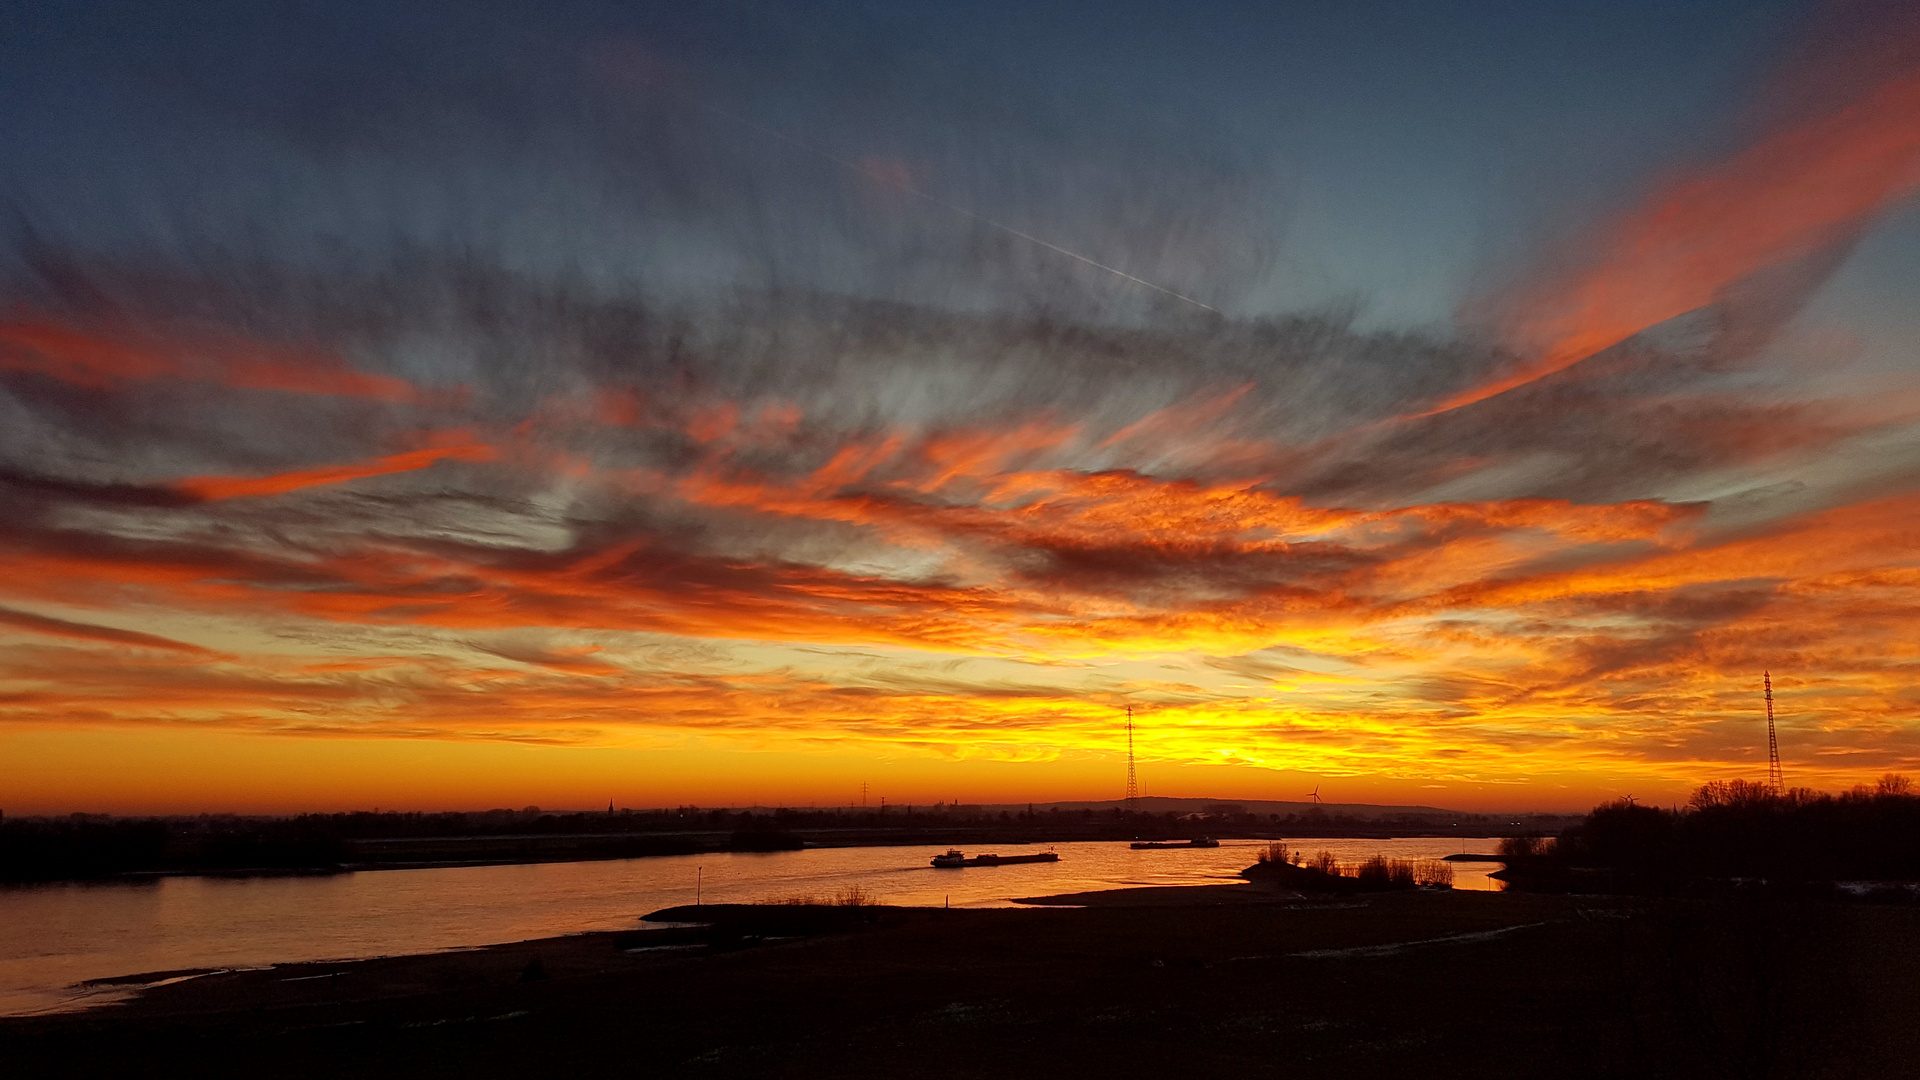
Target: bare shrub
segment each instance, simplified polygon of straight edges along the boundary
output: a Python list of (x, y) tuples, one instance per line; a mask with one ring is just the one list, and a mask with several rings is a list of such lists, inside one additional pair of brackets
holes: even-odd
[(1297, 860), (1299, 854), (1290, 851), (1286, 843), (1282, 841), (1270, 843), (1257, 854), (1257, 862), (1262, 863), (1270, 863), (1284, 865)]
[(1391, 880), (1391, 867), (1388, 861), (1382, 857), (1376, 855), (1363, 862), (1353, 876), (1364, 885), (1371, 888), (1388, 888)]
[(1417, 883), (1424, 886), (1451, 886), (1454, 880), (1455, 866), (1450, 862), (1438, 859), (1416, 860), (1413, 865), (1413, 874)]
[(1527, 860), (1539, 857), (1545, 853), (1548, 845), (1544, 839), (1536, 835), (1505, 837), (1500, 841), (1498, 852), (1503, 859), (1510, 862)]
[(1331, 875), (1340, 875), (1341, 869), (1331, 852), (1323, 849), (1317, 853), (1304, 864), (1307, 868)]
[(848, 907), (863, 907), (874, 906), (878, 905), (878, 899), (859, 884), (853, 884), (845, 887), (837, 895), (833, 902), (835, 906)]
[(1354, 875), (1365, 887), (1373, 889), (1410, 889), (1421, 883), (1415, 861), (1402, 859), (1388, 859), (1381, 856), (1373, 856), (1360, 866)]

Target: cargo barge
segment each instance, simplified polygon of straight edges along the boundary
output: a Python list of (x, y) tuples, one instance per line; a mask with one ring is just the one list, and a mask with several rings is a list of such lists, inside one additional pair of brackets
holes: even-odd
[(1059, 857), (1055, 852), (1005, 856), (994, 854), (985, 854), (969, 857), (957, 849), (951, 849), (946, 853), (932, 857), (931, 865), (937, 868), (959, 868), (971, 866), (994, 866), (1027, 863), (1057, 862)]

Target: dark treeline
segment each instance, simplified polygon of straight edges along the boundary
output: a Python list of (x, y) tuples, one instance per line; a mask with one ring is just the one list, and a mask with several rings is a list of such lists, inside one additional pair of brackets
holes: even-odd
[(237, 868), (280, 870), (330, 867), (341, 862), (346, 849), (338, 837), (295, 820), (229, 820), (202, 823), (188, 819), (118, 819), (97, 815), (74, 815), (68, 818), (9, 818), (0, 823), (0, 882), (88, 878), (142, 871), (215, 871)]
[(955, 805), (862, 807), (716, 809), (695, 807), (555, 813), (533, 808), (471, 812), (356, 812), (273, 817), (222, 815), (134, 818), (83, 815), (0, 819), (0, 881), (42, 881), (146, 873), (281, 872), (637, 857), (721, 851), (774, 851), (813, 845), (898, 844), (1007, 844), (1105, 840), (1291, 836), (1498, 835), (1511, 830), (1512, 820), (1481, 815), (1406, 815), (1369, 817), (1319, 809), (1287, 814), (1253, 814), (1237, 803), (1219, 803), (1196, 812), (1131, 813), (1122, 807), (1027, 809)]
[[(1501, 844), (1509, 865), (1502, 875), (1515, 887), (1532, 890), (1668, 894), (1736, 886), (1788, 887), (1844, 881), (1875, 882), (1920, 882), (1920, 798), (1905, 777), (1892, 775), (1834, 797), (1800, 788), (1777, 794), (1764, 785), (1742, 781), (1716, 782), (1700, 788), (1685, 807), (1667, 810), (1623, 800), (1603, 805), (1554, 840), (1515, 836)], [(1913, 895), (1898, 888), (1888, 895)]]

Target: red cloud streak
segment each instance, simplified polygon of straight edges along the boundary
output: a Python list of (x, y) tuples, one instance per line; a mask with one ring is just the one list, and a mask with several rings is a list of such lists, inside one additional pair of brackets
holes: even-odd
[(275, 495), (310, 487), (335, 484), (362, 478), (424, 469), (447, 459), (480, 462), (495, 460), (498, 455), (493, 447), (483, 444), (469, 444), (420, 449), (363, 461), (259, 477), (196, 477), (176, 481), (173, 486), (182, 493), (207, 501)]
[(122, 383), (168, 379), (214, 382), (231, 388), (363, 398), (396, 403), (413, 403), (420, 397), (416, 388), (405, 380), (351, 370), (330, 357), (228, 339), (189, 342), (159, 341), (129, 336), (106, 337), (44, 321), (0, 321), (0, 369), (41, 375), (91, 389), (114, 389)]
[(1769, 136), (1718, 167), (1671, 180), (1638, 208), (1603, 229), (1599, 255), (1587, 268), (1522, 298), (1514, 337), (1537, 358), (1520, 370), (1452, 396), (1418, 416), (1433, 415), (1482, 401), (1564, 369), (1643, 330), (1713, 302), (1722, 289), (1759, 270), (1809, 255), (1839, 237), (1849, 228), (1920, 186), (1920, 71), (1910, 71), (1883, 83), (1846, 107)]

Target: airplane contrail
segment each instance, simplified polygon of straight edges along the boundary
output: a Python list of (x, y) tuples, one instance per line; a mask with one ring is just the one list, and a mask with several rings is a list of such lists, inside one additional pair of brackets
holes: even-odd
[(1144, 279), (923, 191), (909, 184), (879, 177), (857, 163), (848, 161), (785, 133), (704, 101), (689, 101), (695, 105), (740, 125), (814, 155), (877, 184), (901, 191), (925, 202), (983, 224), (1131, 282), (1215, 314), (1222, 314), (1218, 309), (1194, 298)]

